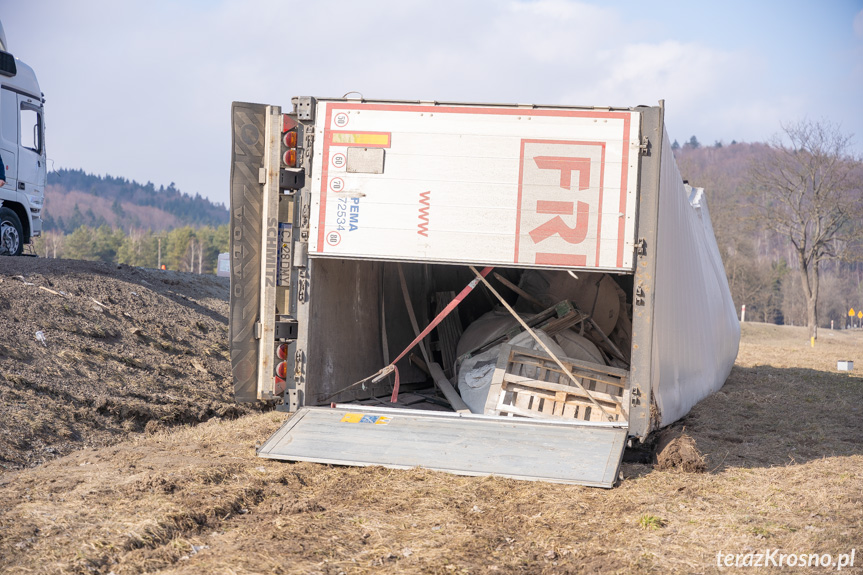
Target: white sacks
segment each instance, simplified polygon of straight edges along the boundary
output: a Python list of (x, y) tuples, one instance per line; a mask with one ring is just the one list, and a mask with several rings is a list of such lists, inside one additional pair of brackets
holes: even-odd
[[(461, 397), (472, 413), (482, 414), (485, 408), (491, 382), (501, 349), (501, 343), (486, 351), (465, 360), (458, 371), (458, 386)], [(534, 350), (542, 348), (528, 332), (523, 332), (505, 343)], [(560, 357), (566, 356), (563, 349), (542, 330), (534, 330), (536, 334), (551, 351)]]

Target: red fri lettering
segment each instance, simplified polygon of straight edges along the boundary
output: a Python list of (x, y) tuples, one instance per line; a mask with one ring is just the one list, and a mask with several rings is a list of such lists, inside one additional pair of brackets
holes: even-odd
[(568, 190), (572, 190), (572, 172), (576, 171), (579, 172), (579, 191), (589, 189), (591, 158), (575, 157), (540, 156), (533, 158), (538, 168), (543, 169), (560, 170), (560, 187)]
[(576, 226), (568, 227), (559, 214), (568, 215), (573, 215), (574, 202), (543, 201), (537, 200), (537, 213), (558, 215), (537, 227), (528, 233), (535, 244), (539, 243), (556, 234), (569, 243), (576, 244), (583, 242), (587, 235), (589, 224), (589, 204), (578, 200), (577, 205)]

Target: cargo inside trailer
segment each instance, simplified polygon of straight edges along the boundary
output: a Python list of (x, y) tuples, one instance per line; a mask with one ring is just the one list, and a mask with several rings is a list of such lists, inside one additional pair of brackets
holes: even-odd
[[(349, 259), (311, 258), (308, 330), (305, 397), (300, 401), (307, 406), (351, 402), (392, 407), (452, 410), (451, 402), (435, 389), (429, 363), (437, 363), (472, 413), (485, 413), (491, 378), (504, 343), (547, 355), (487, 286), (480, 283), (423, 341), (397, 362), (400, 384), (400, 402), (394, 406), (389, 401), (394, 381), (393, 373), (374, 384), (351, 385), (381, 370), (403, 352), (415, 338), (475, 276), (468, 265), (417, 264)], [(557, 357), (589, 364), (614, 377), (597, 380), (579, 376), (578, 382), (600, 397), (623, 398), (631, 349), (633, 276), (595, 272), (495, 267), (487, 276), (488, 282), (525, 321)], [(515, 409), (505, 414), (600, 421), (597, 407), (586, 407), (584, 398), (571, 398), (564, 412), (564, 401), (556, 408), (537, 397), (520, 403), (529, 413)], [(556, 377), (543, 378), (576, 388), (557, 367), (549, 364)], [(411, 305), (418, 331), (413, 327), (407, 303)], [(580, 363), (571, 369), (588, 369)]]

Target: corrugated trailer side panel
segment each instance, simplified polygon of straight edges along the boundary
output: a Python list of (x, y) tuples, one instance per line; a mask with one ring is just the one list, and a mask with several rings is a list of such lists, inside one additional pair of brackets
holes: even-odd
[(651, 383), (655, 402), (661, 416), (656, 426), (665, 426), (685, 416), (697, 402), (721, 388), (729, 374), (737, 355), (740, 336), (740, 327), (703, 195), (703, 190), (690, 188), (683, 183), (666, 133), (663, 144), (659, 201), (658, 234), (656, 269)]

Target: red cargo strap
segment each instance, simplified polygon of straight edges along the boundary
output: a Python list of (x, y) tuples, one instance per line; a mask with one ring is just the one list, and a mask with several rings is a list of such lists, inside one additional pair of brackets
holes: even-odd
[[(480, 280), (475, 278), (434, 318), (434, 319), (409, 345), (400, 355), (393, 360), (390, 364), (395, 370), (395, 379), (393, 392), (391, 398), (392, 403), (397, 403), (400, 382), (399, 377), (399, 372), (396, 363), (400, 360), (436, 327), (451, 311), (457, 307), (460, 303), (478, 284)], [(493, 267), (486, 267), (479, 273), (484, 277), (488, 275), (493, 269)]]

